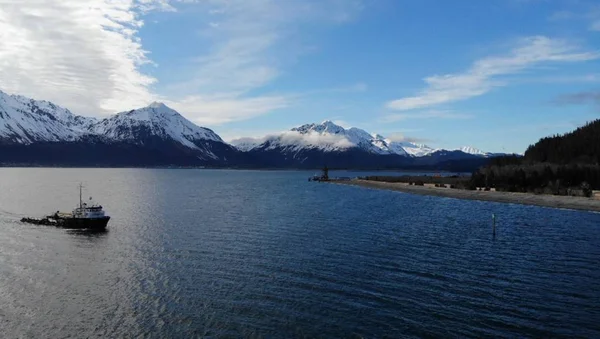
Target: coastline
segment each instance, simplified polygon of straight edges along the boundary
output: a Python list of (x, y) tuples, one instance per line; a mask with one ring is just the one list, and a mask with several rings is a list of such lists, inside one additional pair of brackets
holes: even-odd
[(431, 186), (412, 186), (405, 183), (392, 183), (355, 179), (342, 181), (331, 180), (331, 183), (368, 188), (397, 191), (412, 194), (442, 197), (470, 200), (488, 201), (506, 203), (510, 203), (564, 209), (568, 209), (597, 212), (600, 212), (600, 200), (596, 198), (573, 197), (569, 196), (538, 195), (527, 193), (502, 192), (490, 191), (473, 191), (458, 189), (442, 188), (438, 188)]

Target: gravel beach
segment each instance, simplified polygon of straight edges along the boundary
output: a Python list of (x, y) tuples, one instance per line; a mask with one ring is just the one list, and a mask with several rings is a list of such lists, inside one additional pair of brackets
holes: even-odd
[(442, 188), (437, 188), (432, 185), (420, 186), (414, 186), (403, 183), (393, 183), (354, 179), (347, 181), (330, 181), (333, 183), (357, 186), (376, 189), (381, 189), (398, 191), (413, 194), (435, 196), (462, 199), (488, 201), (529, 205), (548, 207), (600, 212), (600, 199), (596, 196), (592, 198), (546, 195), (538, 195), (527, 193), (499, 192), (493, 191), (474, 191), (458, 189)]

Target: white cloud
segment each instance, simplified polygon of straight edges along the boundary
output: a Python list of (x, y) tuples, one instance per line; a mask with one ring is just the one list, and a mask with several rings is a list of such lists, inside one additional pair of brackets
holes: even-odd
[[(170, 0), (136, 0), (138, 9), (143, 12), (160, 11), (174, 12), (177, 10), (170, 4)], [(178, 2), (182, 2), (181, 0), (177, 0)]]
[(590, 74), (584, 74), (578, 75), (574, 74), (570, 75), (554, 76), (547, 76), (528, 78), (523, 78), (518, 80), (518, 83), (595, 83), (600, 82), (600, 74), (596, 73), (592, 73)]
[(579, 23), (585, 23), (590, 31), (600, 31), (600, 6), (585, 2), (572, 2), (575, 7), (571, 6), (571, 10), (563, 10), (555, 12), (547, 18), (548, 20), (557, 22), (564, 21), (575, 21)]
[(230, 122), (246, 120), (266, 113), (287, 107), (290, 103), (289, 98), (282, 96), (265, 96), (245, 98), (241, 98), (229, 96), (191, 96), (175, 101), (165, 100), (165, 103), (169, 106), (185, 115), (196, 124), (203, 125), (218, 125)]
[(230, 143), (239, 147), (245, 148), (247, 149), (252, 147), (249, 145), (259, 145), (267, 141), (271, 141), (275, 143), (279, 146), (300, 147), (298, 148), (311, 147), (316, 147), (324, 149), (333, 149), (348, 148), (356, 146), (344, 136), (333, 134), (323, 134), (313, 131), (306, 133), (300, 133), (296, 131), (284, 131), (279, 133), (269, 134), (263, 137), (257, 137), (255, 138), (247, 137), (231, 140)]
[[(284, 0), (208, 0), (199, 4), (210, 17), (210, 24), (205, 26), (199, 37), (210, 46), (208, 52), (195, 58), (188, 68), (187, 78), (168, 86), (167, 92), (185, 96), (180, 104), (172, 103), (174, 107), (185, 106), (192, 120), (209, 124), (241, 120), (263, 114), (289, 105), (292, 99), (290, 95), (276, 95), (252, 96), (250, 93), (271, 83), (282, 74), (282, 69), (289, 60), (294, 60), (302, 52), (291, 37), (299, 25), (317, 22), (344, 22), (355, 16), (361, 8), (362, 1), (326, 0), (322, 1)], [(366, 85), (360, 83), (352, 86), (351, 91), (366, 91)], [(216, 97), (220, 99), (210, 100)]]
[(416, 112), (408, 113), (403, 113), (389, 114), (383, 117), (382, 122), (394, 122), (410, 120), (433, 119), (468, 119), (472, 118), (472, 115), (460, 113), (456, 113), (451, 111), (443, 110), (429, 110), (427, 111)]
[(40, 99), (47, 99), (69, 108), (76, 112), (89, 115), (113, 112), (122, 108), (144, 105), (152, 101), (152, 95), (147, 88), (157, 80), (139, 71), (140, 66), (150, 62), (136, 34), (143, 23), (137, 18), (133, 1), (119, 0), (0, 0), (0, 88), (8, 92), (21, 94)]
[(501, 76), (516, 74), (528, 69), (548, 63), (569, 62), (579, 62), (600, 58), (600, 53), (596, 51), (584, 51), (572, 44), (564, 40), (558, 40), (540, 36), (521, 39), (517, 46), (506, 55), (488, 57), (477, 61), (464, 73), (431, 76), (423, 79), (428, 86), (417, 95), (388, 102), (386, 107), (396, 110), (413, 110), (471, 98), (485, 94), (494, 88), (506, 85)]
[(344, 136), (332, 134), (322, 134), (313, 131), (304, 134), (294, 131), (286, 131), (280, 136), (281, 144), (286, 145), (317, 146), (321, 147), (328, 146), (334, 148), (347, 148), (356, 146)]
[(402, 133), (394, 133), (390, 135), (385, 139), (392, 141), (393, 142), (406, 142), (418, 144), (422, 144), (431, 142), (434, 140), (424, 138), (414, 137), (407, 136)]
[(562, 10), (561, 11), (557, 11), (551, 14), (548, 18), (549, 21), (562, 21), (574, 19), (578, 15), (570, 11)]
[[(297, 58), (299, 52), (285, 48), (300, 24), (334, 24), (350, 20), (361, 10), (362, 1), (329, 0), (317, 1), (291, 0), (14, 0), (0, 0), (0, 89), (38, 99), (50, 100), (79, 114), (90, 115), (104, 115), (143, 106), (153, 101), (165, 101), (193, 121), (204, 124), (217, 124), (247, 119), (288, 106), (292, 96), (269, 93), (256, 94), (282, 74), (286, 58)], [(190, 44), (207, 46), (207, 53), (198, 56), (189, 64), (154, 64), (144, 47), (138, 33), (143, 24), (144, 15), (151, 11), (169, 12), (160, 15), (181, 15), (170, 13), (182, 9), (181, 3), (186, 3), (198, 16), (193, 30), (203, 29)], [(170, 70), (183, 66), (185, 77), (170, 76), (171, 83), (158, 83), (158, 79), (145, 72), (143, 65)], [(174, 34), (167, 39), (176, 39), (178, 28), (168, 31)]]

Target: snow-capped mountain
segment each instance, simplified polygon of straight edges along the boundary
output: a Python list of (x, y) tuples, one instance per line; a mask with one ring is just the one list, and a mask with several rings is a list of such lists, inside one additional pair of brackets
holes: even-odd
[(354, 128), (346, 129), (329, 121), (325, 121), (320, 124), (306, 124), (278, 134), (255, 139), (249, 138), (243, 138), (232, 141), (232, 144), (242, 151), (247, 151), (259, 149), (271, 150), (276, 149), (287, 151), (297, 152), (303, 150), (317, 150), (325, 152), (342, 152), (353, 148), (357, 148), (364, 151), (375, 154), (384, 154), (407, 155), (403, 149), (389, 140), (379, 135), (372, 135), (362, 129)]
[(162, 103), (155, 102), (146, 107), (125, 112), (119, 113), (96, 123), (92, 128), (95, 134), (100, 135), (111, 140), (118, 141), (141, 142), (149, 136), (152, 136), (175, 141), (183, 145), (196, 150), (200, 147), (199, 142), (209, 141), (221, 143), (224, 143), (222, 139), (210, 129), (197, 126), (182, 116), (177, 112)]
[[(226, 164), (240, 152), (226, 143), (212, 130), (195, 125), (177, 112), (160, 103), (153, 103), (146, 107), (116, 114), (101, 120), (75, 115), (68, 110), (47, 101), (39, 101), (20, 96), (0, 92), (0, 145), (10, 145), (12, 151), (16, 153), (19, 145), (34, 145), (28, 148), (18, 150), (21, 152), (44, 152), (40, 150), (31, 151), (43, 143), (59, 153), (59, 149), (72, 149), (78, 152), (89, 148), (89, 153), (98, 153), (98, 147), (109, 157), (116, 156), (118, 148), (122, 153), (122, 161), (129, 163), (143, 157), (144, 162), (153, 164), (166, 163), (192, 163), (205, 162), (209, 164)], [(105, 161), (110, 163), (110, 159), (101, 159), (97, 156), (95, 161)], [(31, 155), (32, 159), (41, 155), (37, 153)], [(14, 155), (21, 161), (23, 157)], [(0, 158), (0, 162), (8, 160)]]
[[(330, 121), (325, 121), (320, 124), (307, 124), (276, 135), (267, 136), (262, 138), (244, 138), (235, 140), (231, 143), (242, 151), (248, 151), (262, 149), (268, 150), (279, 149), (283, 151), (319, 150), (325, 152), (341, 152), (356, 148), (370, 153), (384, 155), (396, 155), (412, 157), (420, 157), (429, 155), (440, 150), (423, 144), (419, 144), (406, 141), (398, 141), (376, 134), (371, 134), (361, 129), (355, 128), (346, 129)], [(482, 155), (488, 154), (474, 148), (466, 147), (459, 151), (469, 154)]]
[(26, 144), (30, 144), (36, 142), (46, 142), (73, 141), (89, 133), (89, 129), (96, 121), (96, 119), (73, 115), (69, 110), (56, 105), (47, 101), (40, 101), (16, 95), (8, 95), (0, 90), (0, 142), (8, 142)]
[(483, 163), (488, 154), (471, 147), (465, 147), (458, 150), (450, 150), (438, 149), (404, 140), (399, 140), (388, 138), (378, 134), (372, 134), (357, 128), (344, 128), (330, 121), (325, 121), (319, 124), (306, 124), (278, 134), (266, 136), (262, 138), (243, 138), (230, 142), (241, 151), (250, 155), (251, 159), (258, 159), (269, 167), (307, 167), (328, 165), (347, 168), (391, 168), (395, 167), (414, 168), (438, 168), (438, 164), (447, 164), (448, 168), (455, 166), (457, 161), (467, 160), (472, 164)]
[(250, 151), (258, 146), (264, 142), (267, 138), (259, 138), (246, 137), (242, 138), (236, 139), (230, 142), (231, 144), (239, 150), (243, 152), (247, 152)]
[(146, 107), (119, 113), (103, 119), (90, 118), (76, 115), (66, 109), (47, 101), (40, 101), (16, 95), (9, 95), (0, 91), (0, 164), (20, 164), (86, 166), (227, 166), (265, 168), (314, 168), (326, 164), (333, 167), (360, 168), (440, 168), (439, 164), (444, 164), (469, 159), (470, 164), (496, 155), (468, 147), (448, 151), (406, 141), (388, 138), (356, 128), (344, 128), (330, 121), (317, 124), (306, 124), (281, 133), (260, 138), (243, 138), (232, 142), (236, 147), (226, 143), (212, 130), (196, 125), (174, 110), (161, 103), (153, 103)]
[(390, 140), (389, 145), (391, 149), (401, 149), (407, 154), (414, 157), (420, 157), (428, 155), (438, 150), (423, 144), (421, 144), (404, 141), (394, 141)]

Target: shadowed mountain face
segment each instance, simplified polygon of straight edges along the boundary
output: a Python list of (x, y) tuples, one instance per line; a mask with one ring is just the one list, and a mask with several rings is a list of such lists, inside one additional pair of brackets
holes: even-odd
[[(393, 140), (355, 128), (346, 129), (328, 120), (320, 124), (307, 124), (276, 135), (272, 135), (257, 139), (247, 138), (236, 140), (232, 142), (239, 149), (251, 155), (251, 159), (257, 159), (259, 163), (267, 167), (308, 168), (313, 168), (325, 165), (330, 167), (371, 169), (378, 168), (451, 169), (459, 168), (470, 171), (485, 163), (492, 154), (483, 152), (472, 147), (464, 147), (458, 150), (451, 150), (435, 149), (425, 145)], [(460, 161), (465, 161), (465, 166), (461, 166)]]
[(66, 109), (45, 101), (38, 101), (19, 96), (13, 96), (0, 92), (0, 163), (7, 164), (41, 165), (92, 166), (161, 166), (166, 165), (189, 166), (226, 166), (241, 162), (241, 152), (225, 142), (212, 130), (197, 126), (183, 117), (177, 112), (160, 103), (155, 103), (140, 109), (119, 113), (108, 118), (100, 120), (75, 115)]
[(97, 119), (74, 115), (69, 110), (46, 101), (39, 101), (15, 95), (9, 95), (0, 91), (0, 165), (78, 166), (191, 166), (258, 168), (316, 168), (325, 165), (335, 168), (412, 168), (439, 169), (461, 167), (461, 163), (472, 165), (485, 163), (490, 155), (468, 146), (452, 151), (436, 149), (423, 145), (393, 140), (355, 128), (346, 129), (329, 121), (318, 124), (306, 124), (281, 134), (258, 139), (247, 138), (234, 142), (234, 146), (226, 143), (212, 130), (194, 124), (174, 110), (161, 103), (153, 103), (146, 107), (119, 113), (104, 119)]

